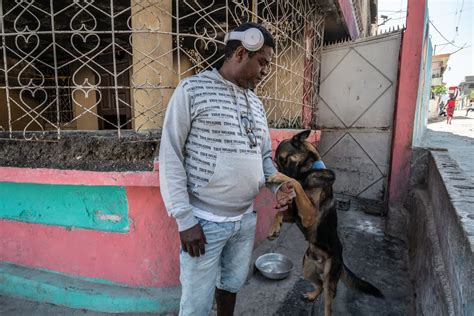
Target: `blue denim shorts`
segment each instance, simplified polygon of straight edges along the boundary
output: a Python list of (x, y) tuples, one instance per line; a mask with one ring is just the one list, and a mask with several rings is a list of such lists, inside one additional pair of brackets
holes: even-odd
[(256, 226), (256, 213), (252, 212), (244, 215), (240, 221), (219, 223), (197, 218), (206, 236), (205, 255), (198, 257), (192, 257), (187, 253), (181, 250), (180, 255), (180, 279), (182, 290), (179, 315), (207, 316), (211, 312), (216, 287), (230, 292), (237, 293), (243, 285), (247, 277), (253, 248)]

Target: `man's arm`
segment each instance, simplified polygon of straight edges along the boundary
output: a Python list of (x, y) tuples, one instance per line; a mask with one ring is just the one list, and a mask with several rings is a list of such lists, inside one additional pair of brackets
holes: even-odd
[(271, 140), (270, 135), (268, 127), (263, 137), (261, 150), (262, 156), (263, 169), (266, 182), (266, 186), (274, 193), (277, 192), (281, 184), (271, 183), (268, 182), (268, 178), (278, 172), (273, 163), (272, 155)]
[(160, 188), (164, 203), (169, 215), (176, 219), (180, 234), (181, 244), (183, 251), (187, 252), (192, 256), (198, 256), (205, 253), (204, 244), (206, 243), (204, 234), (201, 227), (192, 212), (192, 207), (189, 203), (189, 197), (187, 189), (187, 176), (184, 167), (184, 158), (183, 149), (191, 127), (191, 100), (189, 95), (181, 83), (175, 90), (168, 105), (163, 126), (159, 154), (159, 164)]
[(185, 230), (195, 225), (197, 222), (192, 213), (192, 207), (189, 203), (189, 198), (187, 190), (187, 176), (184, 167), (184, 157), (183, 150), (190, 128), (191, 122), (190, 97), (181, 84), (175, 90), (168, 105), (163, 126), (160, 145), (159, 156), (159, 164), (160, 186), (162, 196), (169, 215), (175, 218), (177, 222), (179, 231)]
[(266, 185), (272, 192), (276, 194), (277, 203), (275, 207), (278, 211), (283, 211), (287, 209), (289, 204), (290, 204), (295, 196), (295, 194), (292, 183), (288, 182), (281, 183), (267, 182), (270, 177), (275, 175), (278, 171), (275, 167), (273, 163), (272, 155), (271, 140), (270, 133), (267, 127), (267, 132), (262, 145), (262, 152), (263, 168), (266, 181)]

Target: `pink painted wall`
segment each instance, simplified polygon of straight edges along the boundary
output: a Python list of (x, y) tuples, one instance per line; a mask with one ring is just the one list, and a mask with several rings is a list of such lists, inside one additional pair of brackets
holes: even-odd
[[(99, 185), (112, 185), (125, 186), (129, 207), (130, 233), (120, 233), (102, 232), (83, 229), (68, 229), (64, 227), (43, 225), (6, 220), (0, 220), (0, 260), (33, 267), (47, 269), (78, 276), (104, 279), (133, 286), (169, 287), (179, 284), (179, 266), (178, 262), (179, 246), (178, 234), (175, 221), (167, 215), (159, 190), (158, 171), (144, 172), (100, 172), (69, 170), (13, 168), (0, 166), (0, 182)], [(273, 220), (275, 200), (273, 194), (264, 188), (255, 201), (255, 207), (258, 212), (258, 220), (256, 238), (257, 244), (266, 238), (267, 232)], [(295, 134), (298, 130), (273, 130), (272, 135), (272, 143), (274, 150), (279, 142)], [(316, 143), (320, 138), (320, 131), (311, 133), (310, 140)]]
[[(158, 187), (125, 187), (129, 206), (130, 232), (126, 234), (105, 232), (81, 229), (69, 229), (62, 227), (27, 223), (5, 220), (0, 220), (0, 260), (39, 268), (43, 268), (73, 275), (95, 278), (99, 278), (135, 286), (149, 286), (164, 287), (178, 284), (179, 265), (177, 263), (179, 248), (177, 229), (173, 219), (169, 218), (165, 210)], [(76, 171), (79, 178), (82, 171)], [(156, 171), (152, 176), (158, 176)], [(6, 171), (1, 168), (0, 173)]]
[(397, 97), (397, 104), (394, 117), (394, 129), (392, 147), (392, 158), (389, 185), (389, 204), (395, 204), (403, 203), (406, 197), (410, 172), (410, 163), (412, 151), (412, 141), (417, 97), (424, 32), (424, 26), (426, 7), (426, 0), (409, 0), (407, 8), (407, 25), (403, 36), (401, 52), (399, 83)]
[(351, 37), (351, 39), (357, 39), (359, 36), (359, 32), (357, 24), (354, 10), (352, 2), (352, 0), (338, 0), (339, 5), (341, 10), (349, 33)]
[[(48, 169), (35, 169), (6, 167), (0, 167), (0, 181), (5, 182), (30, 183), (53, 184), (84, 185), (107, 185), (130, 186), (159, 186), (159, 180), (154, 173), (148, 172), (107, 172), (87, 171)], [(158, 170), (157, 162), (153, 169)]]

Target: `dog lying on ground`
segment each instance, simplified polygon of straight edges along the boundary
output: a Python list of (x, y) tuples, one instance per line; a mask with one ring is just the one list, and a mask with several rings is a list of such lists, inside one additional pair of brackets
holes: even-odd
[(323, 168), (320, 155), (314, 146), (305, 140), (310, 135), (310, 130), (306, 130), (287, 140), (282, 141), (276, 151), (275, 160), (280, 172), (269, 178), (270, 182), (280, 183), (288, 181), (292, 183), (296, 196), (292, 204), (287, 210), (277, 213), (269, 234), (270, 239), (276, 238), (279, 234), (283, 222), (294, 222), (303, 233), (309, 244), (303, 259), (303, 274), (305, 278), (313, 283), (315, 287), (314, 291), (306, 293), (304, 297), (310, 300), (315, 300), (323, 291), (325, 306), (325, 316), (331, 315), (332, 302), (336, 294), (337, 284), (340, 278), (347, 286), (373, 296), (383, 298), (382, 293), (375, 287), (359, 278), (344, 265), (342, 254), (343, 249), (337, 231), (337, 212), (332, 186), (335, 180), (335, 175), (333, 171)]

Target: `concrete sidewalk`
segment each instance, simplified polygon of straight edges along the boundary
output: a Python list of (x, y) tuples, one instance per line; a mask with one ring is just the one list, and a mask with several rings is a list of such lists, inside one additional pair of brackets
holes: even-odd
[(474, 179), (474, 112), (470, 112), (468, 117), (466, 114), (466, 110), (462, 110), (458, 111), (455, 111), (451, 125), (446, 124), (446, 119), (434, 123), (428, 124), (426, 133), (421, 145), (422, 147), (439, 148), (444, 148), (448, 150), (449, 154), (457, 163), (465, 173), (468, 176), (472, 179)]

